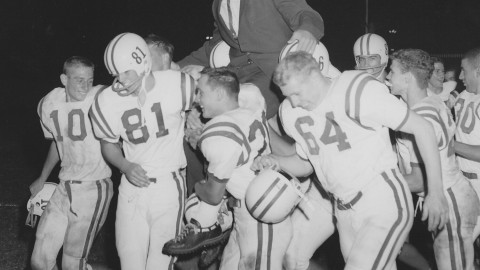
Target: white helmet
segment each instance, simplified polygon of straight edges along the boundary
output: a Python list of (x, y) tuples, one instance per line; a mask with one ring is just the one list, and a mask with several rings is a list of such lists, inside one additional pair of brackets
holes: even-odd
[[(323, 75), (331, 79), (337, 77), (340, 73), (331, 63), (329, 58), (329, 54), (327, 49), (322, 42), (319, 41), (316, 46), (314, 51), (313, 56), (317, 61), (319, 63), (320, 69)], [(288, 54), (297, 50), (298, 40), (297, 40), (284, 46), (279, 56), (279, 62)]]
[[(151, 72), (152, 60), (149, 49), (144, 39), (138, 35), (133, 33), (122, 33), (114, 38), (107, 46), (104, 55), (104, 62), (107, 69), (110, 74), (117, 77), (116, 78), (111, 88), (122, 96), (130, 95), (135, 89), (131, 89), (133, 85), (137, 83), (144, 78), (147, 74)], [(134, 69), (139, 76), (138, 80), (127, 85), (124, 85), (118, 81), (118, 74)]]
[(213, 47), (210, 53), (209, 62), (211, 68), (218, 68), (227, 66), (230, 62), (230, 58), (229, 54), (230, 50), (230, 46), (225, 42), (224, 41), (220, 41)]
[(245, 201), (247, 208), (253, 217), (265, 223), (277, 223), (282, 221), (287, 218), (304, 196), (300, 189), (300, 185), (298, 179), (285, 172), (279, 172), (269, 169), (265, 169), (256, 176), (249, 185), (246, 192)]
[[(382, 73), (379, 71), (383, 71), (388, 63), (389, 55), (388, 46), (384, 38), (376, 34), (369, 33), (361, 36), (356, 41), (353, 48), (354, 55), (356, 63), (356, 70), (363, 70), (374, 69), (373, 74), (379, 73), (378, 77)], [(380, 59), (380, 64), (375, 66), (364, 66), (360, 61), (360, 57), (367, 57), (370, 56), (378, 56)]]
[(46, 182), (41, 190), (37, 193), (35, 197), (29, 199), (27, 203), (27, 209), (29, 213), (25, 224), (28, 226), (35, 227), (37, 220), (43, 213), (58, 184), (50, 182)]

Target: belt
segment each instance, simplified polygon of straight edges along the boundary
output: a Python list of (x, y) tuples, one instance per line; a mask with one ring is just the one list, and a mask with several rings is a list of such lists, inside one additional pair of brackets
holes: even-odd
[(475, 173), (464, 172), (462, 171), (463, 174), (466, 178), (476, 180), (478, 179), (478, 175)]
[(360, 199), (362, 197), (362, 193), (361, 191), (357, 193), (357, 194), (350, 202), (346, 203), (341, 200), (337, 198), (335, 198), (333, 199), (337, 202), (337, 206), (338, 210), (348, 210), (352, 208)]

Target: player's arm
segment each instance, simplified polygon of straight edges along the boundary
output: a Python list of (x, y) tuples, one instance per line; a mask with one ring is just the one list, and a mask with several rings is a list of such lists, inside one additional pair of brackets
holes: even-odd
[(474, 145), (466, 144), (461, 142), (455, 141), (454, 145), (456, 154), (462, 157), (473, 161), (480, 162), (480, 145)]
[(308, 160), (302, 159), (298, 154), (294, 154), (289, 156), (282, 156), (272, 154), (258, 157), (257, 157), (252, 164), (251, 169), (255, 171), (260, 171), (264, 169), (270, 168), (276, 170), (281, 170), (286, 171), (293, 175), (297, 177), (302, 177), (311, 175), (313, 172), (313, 168), (311, 164)]
[(226, 189), (226, 185), (227, 181), (221, 181), (211, 174), (207, 174), (207, 179), (196, 183), (194, 190), (200, 200), (205, 202), (211, 205), (217, 205), (221, 203)]
[(299, 1), (283, 0), (274, 0), (275, 6), (289, 26), (294, 30), (292, 36), (288, 42), (292, 42), (295, 40), (299, 40), (298, 49), (313, 53), (317, 41), (324, 36), (324, 23), (320, 14), (314, 10), (303, 0)]
[(48, 153), (44, 163), (43, 166), (40, 176), (31, 184), (29, 188), (31, 193), (31, 196), (34, 197), (43, 187), (51, 172), (55, 166), (60, 160), (55, 141), (52, 140), (52, 141), (50, 145)]
[(129, 161), (124, 157), (121, 149), (118, 143), (114, 143), (103, 140), (101, 140), (101, 148), (102, 154), (106, 161), (107, 161), (124, 173), (129, 182), (136, 186), (141, 187), (147, 187), (150, 183), (145, 170), (138, 164)]
[(404, 124), (398, 130), (415, 135), (415, 140), (424, 164), (427, 177), (427, 194), (424, 203), (422, 220), (426, 220), (428, 217), (428, 227), (430, 231), (443, 228), (443, 227), (448, 221), (448, 205), (443, 190), (443, 185), (441, 171), (441, 165), (435, 132), (431, 123), (412, 111), (411, 110)]
[(424, 192), (424, 179), (428, 179), (425, 175), (425, 167), (421, 164), (411, 165), (411, 172), (408, 174), (403, 174), (404, 177), (406, 181), (411, 192), (416, 193)]

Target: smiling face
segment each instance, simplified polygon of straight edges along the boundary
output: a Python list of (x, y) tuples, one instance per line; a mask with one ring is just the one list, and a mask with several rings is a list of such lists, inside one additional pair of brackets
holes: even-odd
[(408, 86), (408, 84), (406, 78), (405, 79), (406, 73), (402, 72), (402, 67), (400, 63), (396, 60), (393, 60), (391, 65), (390, 66), (390, 71), (387, 77), (392, 86), (391, 87), (391, 92), (392, 94), (401, 96), (405, 101), (406, 98), (406, 94)]
[(76, 65), (66, 68), (66, 74), (61, 74), (61, 80), (64, 86), (67, 94), (67, 100), (70, 102), (74, 102), (83, 101), (92, 87), (94, 74), (93, 68), (80, 65)]
[(221, 101), (217, 92), (217, 91), (221, 91), (212, 87), (208, 82), (208, 75), (203, 74), (198, 81), (197, 88), (197, 101), (202, 109), (203, 117), (208, 118), (212, 118), (222, 113), (219, 111)]
[(445, 78), (445, 71), (443, 63), (437, 62), (435, 63), (434, 64), (434, 70), (431, 77), (430, 78), (429, 84), (435, 88), (439, 88), (443, 87), (443, 83)]

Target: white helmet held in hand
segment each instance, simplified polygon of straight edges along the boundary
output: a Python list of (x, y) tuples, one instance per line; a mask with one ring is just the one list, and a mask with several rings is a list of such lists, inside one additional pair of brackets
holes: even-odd
[(28, 226), (35, 227), (37, 220), (43, 213), (58, 184), (50, 182), (46, 182), (41, 190), (33, 197), (28, 200), (27, 205), (27, 209), (29, 213), (27, 217), (26, 224)]

